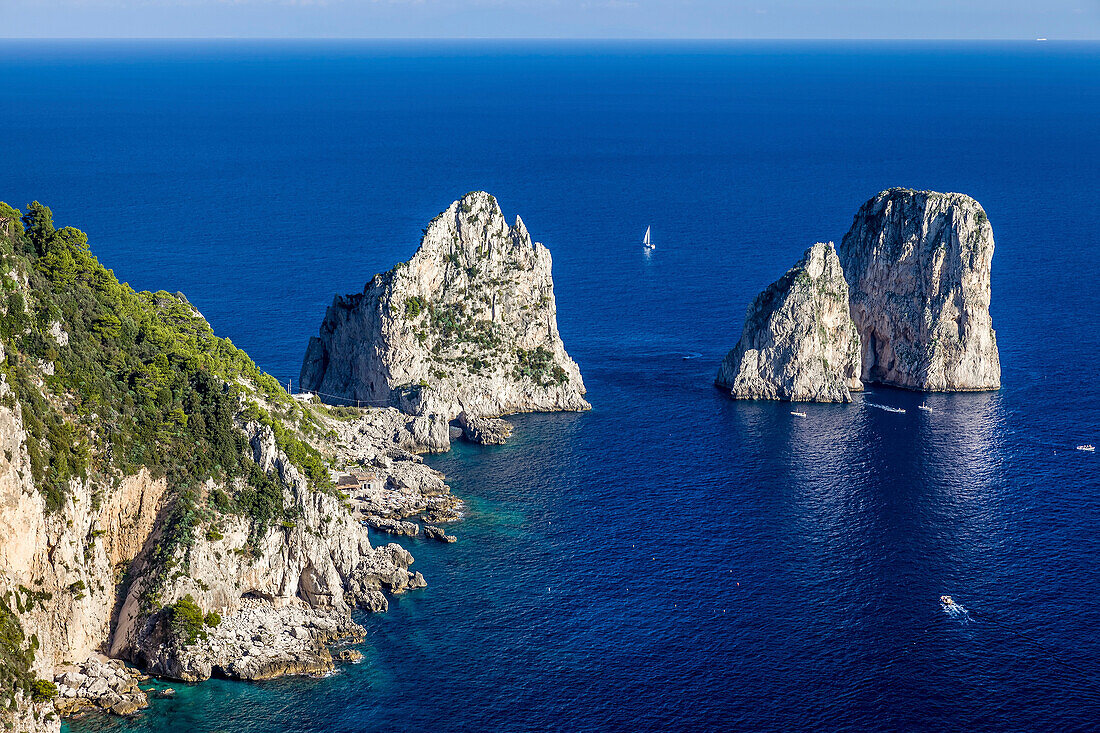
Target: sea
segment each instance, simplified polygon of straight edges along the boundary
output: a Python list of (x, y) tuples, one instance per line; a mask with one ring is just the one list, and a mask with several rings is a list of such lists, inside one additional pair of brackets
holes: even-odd
[[(592, 412), (519, 416), (508, 446), (457, 445), (428, 460), (468, 504), (453, 546), (405, 538), (429, 587), (392, 599), (389, 613), (359, 618), (367, 630), (363, 660), (322, 679), (157, 684), (177, 691), (130, 721), (93, 716), (67, 725), (71, 732), (336, 731), (1086, 730), (1100, 728), (1100, 455), (1074, 449), (1100, 437), (1100, 44), (1059, 42), (59, 41), (0, 41), (0, 201), (51, 205), (56, 223), (84, 229), (99, 259), (137, 289), (180, 291), (227, 337), (294, 390), (305, 349), (335, 294), (360, 291), (372, 275), (412, 256), (426, 222), (467, 191), (484, 188), (553, 252), (559, 331), (584, 375)], [(720, 360), (739, 338), (748, 302), (818, 241), (840, 241), (863, 201), (894, 185), (968, 193), (984, 205), (995, 232), (991, 310), (1000, 350), (1003, 387), (999, 392), (927, 395), (873, 386), (850, 405), (802, 405), (733, 401), (712, 385)], [(657, 249), (640, 246), (647, 226)], [(965, 610), (942, 607), (945, 593)]]

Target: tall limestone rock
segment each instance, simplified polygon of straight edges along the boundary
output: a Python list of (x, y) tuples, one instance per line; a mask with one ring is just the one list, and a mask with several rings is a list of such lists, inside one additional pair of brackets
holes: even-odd
[(862, 389), (859, 377), (860, 341), (848, 311), (849, 292), (833, 243), (817, 243), (808, 249), (797, 265), (756, 297), (748, 310), (741, 338), (722, 363), (716, 381), (719, 386), (730, 389), (733, 397), (740, 399), (774, 399), (795, 401), (846, 402), (851, 400), (850, 391)]
[(906, 388), (930, 391), (974, 391), (999, 389), (1000, 369), (996, 339), (989, 312), (991, 263), (994, 247), (992, 229), (983, 208), (968, 195), (895, 188), (880, 193), (862, 205), (838, 251), (850, 292), (851, 313), (862, 343), (862, 380)]
[(310, 341), (301, 371), (300, 386), (338, 404), (356, 401), (396, 405), (426, 421), (419, 429), (421, 442), (443, 451), (448, 445), (447, 422), (464, 413), (469, 418), (493, 417), (517, 412), (589, 409), (580, 372), (565, 350), (557, 329), (550, 253), (541, 243), (533, 242), (521, 219), (509, 227), (493, 195), (473, 191), (454, 203), (428, 225), (414, 258), (372, 278), (362, 293), (336, 298), (326, 313), (319, 335)]

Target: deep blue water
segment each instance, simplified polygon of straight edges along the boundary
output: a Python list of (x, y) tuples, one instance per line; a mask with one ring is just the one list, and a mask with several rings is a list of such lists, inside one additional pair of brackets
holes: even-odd
[[(1100, 44), (444, 43), (4, 42), (0, 46), (0, 200), (48, 202), (58, 223), (85, 228), (99, 257), (135, 287), (184, 291), (214, 325), (280, 379), (296, 378), (304, 350), (334, 293), (358, 291), (371, 275), (411, 256), (426, 221), (467, 190), (486, 188), (554, 252), (560, 331), (587, 380), (591, 414), (521, 416), (513, 443), (496, 449), (465, 446), (431, 460), (472, 507), (452, 546), (407, 541), (430, 587), (394, 601), (387, 615), (367, 618), (366, 660), (328, 679), (187, 686), (130, 724), (92, 719), (72, 730), (211, 731), (766, 729), (1087, 729), (1100, 721), (1100, 459), (1072, 447), (1100, 439), (1100, 188)], [(916, 411), (921, 395), (877, 388), (851, 406), (806, 406), (807, 419), (793, 418), (788, 405), (730, 402), (710, 385), (719, 360), (738, 338), (747, 302), (816, 240), (841, 238), (864, 199), (892, 185), (967, 192), (984, 204), (996, 235), (992, 307), (1006, 386), (999, 393), (928, 396), (933, 413)], [(946, 592), (972, 610), (971, 623), (947, 617), (937, 601)], [(637, 243), (649, 224), (658, 249), (647, 259)], [(905, 415), (874, 409), (868, 402), (910, 408)]]

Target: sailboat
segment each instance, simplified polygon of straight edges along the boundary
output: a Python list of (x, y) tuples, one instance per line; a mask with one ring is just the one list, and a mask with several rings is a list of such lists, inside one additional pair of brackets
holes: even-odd
[(651, 227), (647, 226), (646, 232), (645, 232), (643, 240), (643, 244), (644, 248), (650, 250), (655, 249), (655, 245), (652, 244), (651, 239), (651, 233), (650, 231)]

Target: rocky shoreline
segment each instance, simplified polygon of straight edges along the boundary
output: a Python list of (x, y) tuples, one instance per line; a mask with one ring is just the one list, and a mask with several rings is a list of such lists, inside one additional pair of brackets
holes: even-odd
[[(506, 442), (513, 430), (501, 413), (588, 409), (579, 369), (565, 351), (557, 331), (549, 251), (531, 239), (520, 219), (509, 227), (493, 197), (477, 191), (454, 203), (430, 224), (415, 258), (374, 279), (363, 295), (337, 300), (305, 359), (303, 383), (372, 403), (381, 394), (386, 405), (355, 407), (327, 404), (308, 394), (291, 396), (227, 341), (218, 339), (182, 294), (132, 293), (106, 270), (95, 270), (113, 298), (179, 352), (132, 355), (113, 330), (99, 331), (83, 322), (54, 322), (41, 337), (61, 359), (75, 343), (94, 350), (105, 338), (144, 379), (179, 384), (142, 393), (163, 442), (194, 430), (170, 457), (184, 481), (141, 467), (110, 468), (115, 446), (92, 430), (69, 426), (95, 447), (98, 469), (72, 478), (49, 500), (33, 465), (30, 410), (58, 404), (57, 421), (70, 420), (64, 391), (53, 395), (46, 378), (55, 374), (52, 362), (23, 360), (29, 371), (16, 384), (0, 374), (0, 534), (29, 541), (0, 543), (0, 593), (5, 594), (4, 621), (17, 630), (5, 651), (24, 665), (1, 722), (16, 732), (58, 731), (59, 718), (98, 713), (133, 716), (149, 705), (149, 676), (191, 683), (214, 677), (243, 680), (330, 673), (339, 661), (357, 661), (365, 630), (352, 617), (353, 611), (385, 612), (391, 597), (427, 586), (406, 548), (377, 538), (382, 533), (448, 544), (458, 541), (445, 527), (461, 518), (464, 505), (420, 454), (448, 450), (454, 437), (490, 446)], [(69, 287), (37, 291), (26, 273), (41, 254), (18, 227), (0, 232), (0, 244), (13, 253), (31, 252), (10, 275), (26, 302), (69, 296)], [(88, 255), (77, 230), (54, 231), (48, 209), (40, 207), (19, 222), (78, 259)], [(367, 370), (345, 372), (353, 353), (366, 358)], [(33, 320), (7, 313), (22, 325)]]
[(121, 716), (132, 715), (149, 706), (149, 694), (138, 685), (148, 681), (149, 677), (129, 667), (119, 660), (115, 660), (93, 656), (81, 664), (57, 673), (54, 678), (58, 693), (55, 709), (62, 717), (73, 717), (95, 711), (106, 712)]
[[(240, 680), (263, 680), (292, 675), (323, 676), (335, 670), (337, 663), (357, 663), (364, 655), (351, 646), (363, 642), (365, 631), (348, 613), (327, 609), (313, 609), (300, 602), (274, 609), (262, 600), (245, 602), (239, 611), (208, 632), (206, 637), (186, 650), (188, 669), (198, 669), (199, 673), (187, 672), (177, 678), (184, 682), (194, 682), (214, 676)], [(151, 698), (174, 696), (174, 688), (152, 688), (153, 678), (118, 660), (96, 655), (77, 665), (66, 666), (54, 675), (58, 695), (53, 706), (62, 718), (72, 718), (105, 713), (125, 717), (132, 716), (149, 707)], [(410, 587), (422, 587), (422, 578), (418, 578)], [(386, 611), (385, 598), (381, 597), (382, 604), (376, 611)]]
[[(363, 627), (353, 621), (348, 611), (312, 608), (297, 600), (279, 608), (257, 598), (244, 602), (238, 611), (207, 632), (206, 637), (189, 646), (177, 663), (178, 674), (167, 676), (187, 682), (195, 682), (215, 676), (228, 679), (262, 680), (291, 675), (318, 675), (331, 672), (335, 665), (331, 646), (362, 643), (365, 632)], [(423, 577), (418, 574), (408, 588), (424, 587)], [(386, 598), (379, 593), (377, 611), (384, 611), (387, 606)]]

